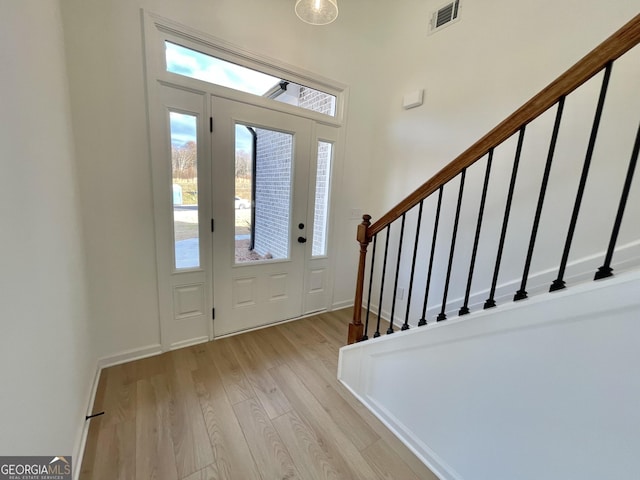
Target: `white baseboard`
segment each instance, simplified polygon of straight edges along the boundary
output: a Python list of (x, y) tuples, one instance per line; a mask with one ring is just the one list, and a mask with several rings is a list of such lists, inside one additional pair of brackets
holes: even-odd
[(346, 300), (338, 302), (333, 303), (331, 307), (331, 310), (339, 310), (353, 306), (353, 299), (349, 300)]
[[(83, 421), (80, 431), (79, 441), (76, 443), (73, 454), (73, 476), (74, 480), (78, 480), (85, 450), (90, 421), (85, 418), (81, 420)], [(86, 408), (86, 416), (91, 415), (96, 395), (100, 377), (101, 369), (96, 362), (93, 380), (87, 394), (85, 402)]]
[(162, 346), (159, 344), (153, 344), (147, 346), (128, 350), (109, 356), (100, 358), (98, 361), (98, 366), (100, 369), (132, 361), (157, 355), (163, 352)]
[(185, 340), (173, 343), (169, 346), (169, 350), (175, 350), (195, 345), (208, 342), (210, 340), (208, 336), (202, 336), (191, 339)]
[(353, 303), (352, 301), (349, 305), (341, 307), (335, 308), (330, 309), (332, 310), (327, 310), (327, 312), (337, 312), (346, 309), (350, 309), (353, 307)]
[[(386, 416), (382, 414), (384, 410), (380, 409), (373, 399), (364, 398), (339, 377), (338, 379), (343, 386), (383, 424), (387, 427), (400, 442), (406, 447), (425, 465), (429, 468), (434, 475), (443, 480), (457, 480), (456, 477), (452, 477), (450, 474), (453, 470), (450, 466), (446, 465), (433, 451), (433, 458), (422, 454), (425, 450), (424, 445), (410, 434), (410, 430), (405, 428), (398, 422), (394, 422), (395, 417), (388, 415)], [(422, 446), (422, 449), (416, 448), (416, 444)], [(431, 451), (427, 447), (426, 451)]]

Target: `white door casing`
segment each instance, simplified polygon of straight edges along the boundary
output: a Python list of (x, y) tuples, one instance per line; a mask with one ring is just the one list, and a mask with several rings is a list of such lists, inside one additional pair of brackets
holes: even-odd
[[(243, 321), (236, 325), (225, 323), (225, 306), (218, 303), (230, 290), (230, 279), (216, 269), (225, 261), (227, 271), (231, 270), (229, 248), (218, 238), (226, 214), (222, 209), (226, 202), (232, 202), (230, 193), (221, 203), (213, 198), (219, 194), (217, 190), (231, 192), (234, 184), (218, 185), (209, 129), (209, 120), (214, 96), (240, 109), (252, 105), (265, 110), (255, 118), (263, 119), (267, 128), (271, 121), (282, 122), (280, 130), (295, 132), (295, 157), (302, 158), (302, 150), (306, 151), (306, 165), (295, 167), (294, 191), (298, 200), (292, 204), (290, 239), (291, 262), (302, 265), (290, 278), (295, 279), (295, 291), (283, 286), (283, 271), (276, 266), (285, 262), (272, 262), (270, 273), (279, 281), (280, 291), (298, 299), (280, 311), (280, 318), (275, 313), (280, 307), (274, 307), (269, 322), (330, 308), (332, 299), (331, 252), (332, 221), (328, 223), (328, 248), (325, 255), (311, 256), (311, 244), (314, 213), (315, 164), (319, 139), (334, 145), (330, 183), (335, 184), (343, 151), (344, 117), (347, 93), (346, 86), (274, 60), (257, 55), (149, 12), (143, 11), (147, 84), (147, 100), (153, 193), (161, 343), (164, 351), (212, 339), (217, 336), (264, 324), (260, 319), (255, 326)], [(167, 72), (164, 56), (165, 41), (170, 41), (244, 65), (334, 94), (337, 99), (337, 115), (332, 117), (195, 79)], [(168, 115), (173, 111), (197, 117), (198, 192), (199, 264), (198, 268), (176, 269), (173, 225), (171, 155)], [(307, 244), (301, 245), (296, 242), (299, 233), (297, 225), (303, 217)], [(212, 234), (210, 223), (215, 218), (217, 231)], [(332, 218), (332, 200), (327, 215)], [(212, 310), (215, 305), (215, 333)], [(277, 119), (281, 113), (289, 120)]]

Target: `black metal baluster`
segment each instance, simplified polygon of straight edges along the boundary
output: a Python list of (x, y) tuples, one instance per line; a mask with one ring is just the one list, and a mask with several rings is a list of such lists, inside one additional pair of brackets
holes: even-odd
[(511, 206), (515, 185), (519, 163), (524, 137), (526, 125), (523, 125), (520, 130), (513, 167), (510, 182), (501, 233), (496, 261), (489, 298), (485, 301), (484, 308), (485, 309), (491, 308), (496, 306), (495, 299), (494, 299), (503, 250), (507, 229)]
[(403, 240), (405, 224), (406, 217), (406, 213), (403, 213), (402, 217), (397, 259), (395, 276), (394, 287), (390, 320), (390, 324), (386, 333), (390, 334), (394, 333), (393, 326), (395, 310), (397, 293), (398, 282), (402, 249)]
[(361, 340), (362, 341), (368, 340), (368, 330), (370, 310), (371, 300), (373, 281), (374, 269), (376, 249), (377, 237), (377, 233), (373, 238), (373, 245), (371, 259), (371, 265), (370, 274), (368, 295), (367, 304), (367, 310), (366, 317), (365, 321), (364, 334)]
[(433, 263), (435, 254), (435, 250), (441, 207), (443, 191), (443, 186), (440, 186), (439, 190), (438, 199), (434, 224), (434, 228), (432, 240), (430, 257), (424, 299), (421, 319), (419, 321), (418, 326), (422, 326), (427, 324), (426, 317), (426, 313), (428, 298), (430, 287)]
[(415, 238), (411, 272), (408, 292), (407, 299), (407, 306), (405, 315), (405, 319), (404, 323), (401, 328), (402, 331), (409, 329), (409, 324), (408, 324), (412, 293), (413, 284), (415, 269), (420, 230), (423, 207), (424, 200), (421, 200), (419, 206), (418, 216), (416, 228), (416, 234)]
[(559, 100), (553, 131), (547, 158), (539, 195), (526, 259), (520, 288), (514, 296), (514, 301), (522, 300), (527, 298), (526, 286), (535, 243), (539, 226), (540, 219), (545, 197), (551, 167), (553, 159), (565, 101), (565, 96), (562, 96)]
[(598, 130), (604, 105), (608, 85), (612, 68), (612, 62), (609, 62), (606, 66), (595, 116), (584, 163), (577, 194), (568, 231), (558, 274), (558, 276), (552, 283), (549, 290), (551, 292), (565, 288), (564, 276), (575, 229), (585, 188)]
[(627, 172), (623, 189), (612, 233), (606, 255), (604, 264), (598, 270), (595, 275), (594, 280), (598, 280), (613, 275), (611, 266), (611, 263), (615, 247), (628, 197), (640, 150), (640, 126), (639, 126), (629, 165)]
[(464, 302), (458, 313), (461, 316), (469, 313), (469, 309), (468, 306), (472, 281), (480, 235), (487, 192), (494, 150), (492, 147), (489, 151), (485, 174), (481, 199), (478, 215), (471, 260), (470, 262), (469, 273), (466, 288)]
[(466, 173), (466, 168), (461, 171), (461, 176), (456, 211), (453, 230), (446, 277), (441, 310), (437, 317), (437, 321), (441, 321), (446, 320), (447, 317), (445, 313), (447, 296), (448, 296), (448, 291), (452, 268), (454, 254), (461, 207)]
[(383, 296), (385, 279), (387, 262), (389, 240), (390, 236), (391, 225), (390, 223), (387, 227), (383, 265), (380, 294), (379, 305), (377, 317), (377, 322), (376, 331), (374, 334), (374, 338), (380, 337), (380, 324), (382, 308)]

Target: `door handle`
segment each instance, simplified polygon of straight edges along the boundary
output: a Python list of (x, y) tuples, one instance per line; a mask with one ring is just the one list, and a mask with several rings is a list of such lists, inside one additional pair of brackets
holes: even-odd
[(305, 237), (299, 236), (297, 240), (299, 244), (300, 243), (302, 244), (306, 243), (307, 239)]

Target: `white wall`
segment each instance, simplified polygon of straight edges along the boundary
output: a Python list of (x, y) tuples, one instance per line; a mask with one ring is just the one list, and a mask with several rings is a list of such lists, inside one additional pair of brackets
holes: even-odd
[(68, 455), (77, 453), (96, 362), (87, 310), (85, 266), (77, 187), (61, 21), (58, 2), (26, 1), (2, 3), (0, 19), (0, 62), (3, 68), (0, 83), (3, 118), (0, 133), (1, 154), (0, 211), (2, 230), (0, 237), (0, 368), (0, 452), (4, 455)]
[(367, 0), (360, 0), (341, 6), (340, 21), (324, 28), (315, 28), (298, 21), (291, 2), (251, 0), (242, 4), (229, 0), (195, 0), (185, 6), (184, 2), (153, 0), (142, 1), (116, 0), (105, 2), (78, 0), (63, 0), (62, 5), (72, 98), (73, 125), (76, 141), (86, 239), (92, 314), (95, 318), (100, 341), (98, 352), (100, 356), (157, 345), (159, 341), (159, 330), (150, 167), (147, 134), (140, 7), (255, 52), (347, 84), (351, 87), (348, 114), (349, 121), (344, 162), (339, 173), (344, 182), (335, 186), (336, 245), (351, 247), (337, 249), (334, 304), (352, 302), (356, 264), (355, 221), (349, 219), (349, 208), (365, 208), (368, 165), (373, 154), (372, 129), (374, 103), (370, 102), (375, 89), (364, 65), (376, 65), (375, 43), (369, 41), (375, 30), (366, 34), (354, 24), (373, 28), (376, 24), (355, 15), (371, 15)]
[(597, 284), (592, 283), (527, 301), (473, 314), (464, 318), (411, 330), (345, 347), (340, 351), (339, 378), (443, 479), (469, 480), (610, 479), (636, 478), (640, 465), (637, 453), (640, 446), (640, 378), (637, 374), (640, 303), (637, 294), (640, 284), (640, 273), (634, 272)]
[[(406, 0), (391, 7), (379, 33), (381, 40), (376, 53), (382, 58), (377, 73), (388, 88), (381, 92), (381, 115), (377, 118), (379, 133), (372, 179), (385, 184), (379, 203), (385, 209), (405, 196), (409, 187), (416, 187), (478, 139), (639, 12), (640, 2), (621, 0), (606, 2), (595, 0), (558, 2), (551, 0), (533, 2), (507, 0), (461, 1), (460, 21), (432, 35), (427, 35), (427, 20), (431, 12), (444, 3), (439, 0)], [(425, 104), (407, 112), (401, 108), (403, 94), (419, 88), (426, 89)]]

